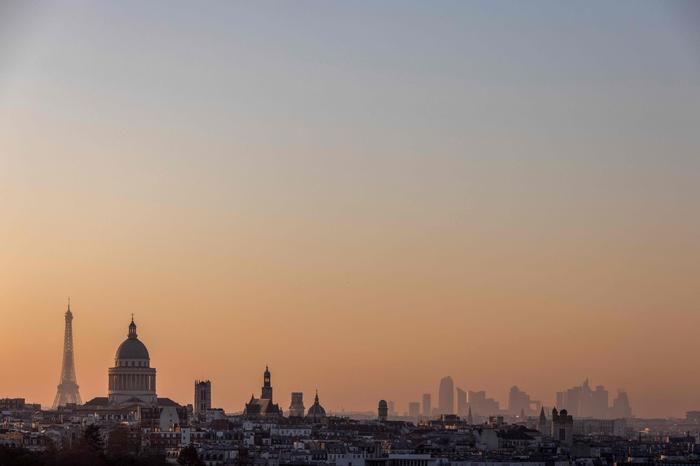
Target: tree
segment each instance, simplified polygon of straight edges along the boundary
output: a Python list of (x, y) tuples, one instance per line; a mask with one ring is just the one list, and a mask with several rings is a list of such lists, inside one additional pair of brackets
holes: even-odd
[(111, 456), (117, 456), (129, 454), (129, 430), (127, 426), (119, 424), (110, 430), (107, 440), (107, 453)]
[(181, 449), (178, 459), (178, 464), (185, 466), (204, 466), (204, 462), (199, 458), (196, 448), (191, 445)]
[(104, 446), (100, 428), (99, 426), (93, 424), (88, 426), (85, 430), (83, 437), (83, 446), (95, 452), (103, 453)]

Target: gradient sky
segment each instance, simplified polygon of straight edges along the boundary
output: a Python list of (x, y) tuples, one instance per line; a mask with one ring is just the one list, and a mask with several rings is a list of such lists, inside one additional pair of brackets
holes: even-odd
[(50, 405), (59, 379), (65, 303), (72, 296), (78, 382), (84, 399), (107, 394), (107, 372), (133, 312), (158, 373), (159, 395), (190, 403), (194, 378), (212, 378), (214, 404), (235, 412), (260, 387), (263, 367), (270, 364), (276, 396), (286, 410), (290, 391), (304, 390), (308, 406), (316, 387), (327, 410), (375, 409), (378, 398), (396, 400), (400, 412), (449, 373), (464, 390), (485, 389), (504, 404), (513, 383), (551, 406), (555, 392), (589, 378), (612, 391), (626, 387), (637, 416), (677, 416), (700, 407), (700, 33), (700, 7), (692, 1), (205, 2), (0, 2), (0, 396), (19, 396)]

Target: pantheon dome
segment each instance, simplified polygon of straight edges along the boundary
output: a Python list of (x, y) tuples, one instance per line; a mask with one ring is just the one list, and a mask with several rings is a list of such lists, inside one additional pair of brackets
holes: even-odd
[[(145, 345), (136, 337), (133, 338), (129, 337), (118, 347), (115, 358), (116, 364), (117, 366), (119, 360), (130, 360), (149, 361), (150, 359), (148, 351)], [(135, 334), (135, 324), (130, 324), (134, 326), (134, 336)]]
[(116, 351), (115, 360), (115, 366), (108, 370), (109, 384), (109, 404), (138, 403), (144, 403), (148, 404), (157, 402), (156, 387), (156, 370), (150, 367), (150, 358), (149, 353), (144, 343), (139, 340), (136, 330), (136, 325), (132, 318), (129, 328), (127, 339), (123, 341)]

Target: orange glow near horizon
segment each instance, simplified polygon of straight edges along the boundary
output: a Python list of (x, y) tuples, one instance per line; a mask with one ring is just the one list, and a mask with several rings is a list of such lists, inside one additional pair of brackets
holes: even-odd
[(700, 138), (700, 67), (696, 26), (665, 2), (607, 3), (575, 10), (551, 1), (546, 9), (515, 1), (512, 12), (493, 2), (401, 3), (318, 2), (310, 15), (293, 4), (226, 3), (202, 6), (175, 1), (160, 5), (8, 2), (0, 8), (0, 395), (50, 405), (59, 382), (65, 305), (71, 296), (78, 382), (83, 400), (107, 395), (107, 373), (133, 314), (157, 372), (159, 395), (192, 404), (194, 379), (211, 379), (214, 405), (235, 413), (260, 389), (264, 367), (269, 364), (276, 399), (286, 411), (292, 391), (303, 391), (308, 408), (316, 388), (327, 411), (375, 410), (379, 399), (396, 401), (399, 412), (428, 392), (436, 399), (439, 379), (450, 374), (463, 390), (485, 390), (505, 407), (512, 384), (552, 407), (556, 392), (590, 379), (592, 384), (627, 390), (637, 416), (679, 416), (700, 406), (700, 373), (696, 337), (700, 322)]

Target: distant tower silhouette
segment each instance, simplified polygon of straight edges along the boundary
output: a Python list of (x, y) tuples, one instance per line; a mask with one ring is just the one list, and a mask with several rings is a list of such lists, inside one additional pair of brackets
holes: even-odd
[(272, 402), (273, 395), (271, 383), (271, 374), (267, 365), (264, 374), (264, 384), (262, 388), (261, 395), (261, 399), (268, 399)]
[(541, 411), (540, 411), (538, 427), (539, 427), (539, 430), (544, 436), (547, 432), (546, 428), (547, 426), (547, 421), (546, 416), (544, 411), (544, 407), (541, 407)]
[(441, 379), (439, 389), (439, 397), (438, 401), (439, 409), (439, 414), (445, 415), (446, 414), (454, 414), (454, 384), (452, 379), (449, 375)]
[(300, 418), (304, 418), (305, 409), (303, 401), (303, 392), (291, 392), (291, 403), (288, 414), (289, 417)]
[(423, 411), (423, 416), (426, 417), (430, 417), (432, 414), (431, 398), (431, 394), (430, 393), (426, 393), (422, 395)]
[(64, 345), (63, 357), (60, 383), (57, 388), (57, 393), (53, 405), (54, 409), (67, 404), (81, 404), (81, 400), (75, 372), (74, 351), (73, 345), (72, 324), (73, 316), (70, 307), (70, 299), (67, 310), (65, 314), (65, 322)]
[(388, 403), (384, 400), (380, 400), (378, 404), (378, 417), (379, 421), (386, 421), (388, 418)]
[(194, 414), (197, 416), (202, 418), (206, 416), (207, 411), (211, 409), (211, 382), (208, 380), (195, 380), (194, 384), (195, 390), (195, 397)]

